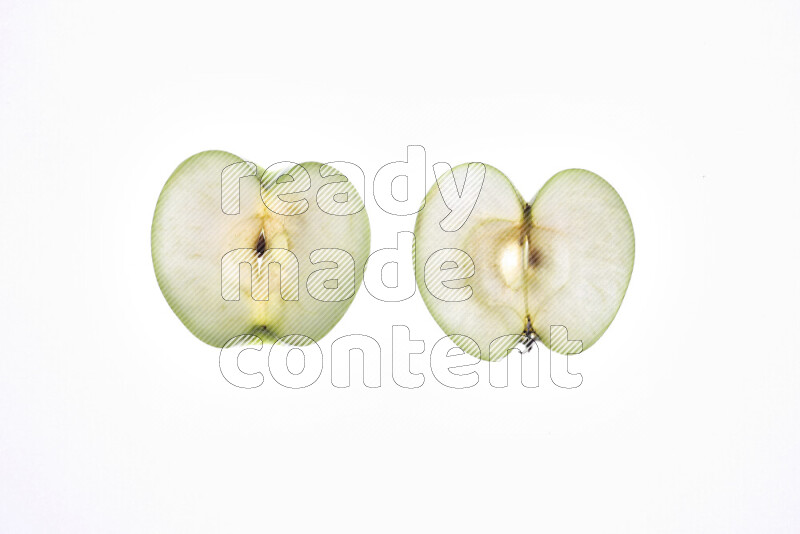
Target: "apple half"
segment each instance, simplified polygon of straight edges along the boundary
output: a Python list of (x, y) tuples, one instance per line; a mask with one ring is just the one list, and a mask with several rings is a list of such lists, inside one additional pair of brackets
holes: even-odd
[[(442, 174), (429, 191), (415, 224), (415, 273), (423, 300), (437, 323), (465, 353), (487, 360), (502, 359), (512, 349), (539, 339), (555, 352), (572, 353), (575, 341), (581, 341), (583, 351), (594, 344), (612, 323), (626, 292), (634, 263), (634, 232), (628, 211), (614, 188), (595, 173), (579, 169), (563, 170), (548, 180), (531, 202), (526, 202), (503, 173), (488, 164), (472, 163), (457, 166)], [(464, 200), (474, 193), (478, 197), (474, 203)]]
[(268, 343), (280, 339), (297, 346), (320, 340), (343, 316), (359, 288), (370, 247), (370, 226), (361, 196), (347, 178), (331, 166), (315, 163), (274, 165), (266, 170), (224, 151), (207, 151), (192, 156), (179, 165), (167, 181), (159, 197), (152, 224), (151, 245), (154, 268), (160, 289), (175, 314), (198, 339), (218, 348), (240, 335), (256, 336)]

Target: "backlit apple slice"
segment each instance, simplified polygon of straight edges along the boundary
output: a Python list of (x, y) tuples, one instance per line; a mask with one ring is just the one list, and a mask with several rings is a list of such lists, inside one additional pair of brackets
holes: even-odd
[[(490, 359), (490, 345), (493, 340), (503, 338), (491, 348), (496, 355), (520, 343), (525, 317), (522, 264), (519, 257), (521, 228), (524, 202), (504, 174), (487, 164), (462, 164), (436, 179), (441, 186), (434, 185), (427, 194), (424, 208), (419, 212), (415, 227), (415, 273), (422, 297), (435, 320), (448, 335), (458, 335), (452, 339), (463, 351), (483, 359)], [(477, 182), (483, 180), (477, 201), (461, 227), (454, 231), (446, 231), (441, 225), (458, 203), (458, 190), (465, 194), (467, 181)], [(458, 295), (446, 290), (469, 286), (469, 294)]]
[(301, 345), (321, 339), (343, 316), (361, 283), (363, 267), (369, 253), (370, 235), (369, 222), (360, 195), (346, 178), (333, 168), (317, 163), (271, 167), (268, 172), (228, 152), (208, 151), (192, 156), (177, 167), (162, 190), (153, 219), (151, 239), (154, 268), (160, 288), (173, 311), (198, 339), (219, 348), (238, 335), (255, 334), (268, 343), (288, 335), (293, 344)]
[(622, 302), (631, 276), (634, 259), (634, 236), (632, 224), (624, 203), (613, 187), (596, 174), (580, 169), (560, 171), (544, 185), (532, 203), (530, 237), (531, 262), (526, 271), (529, 308), (533, 329), (546, 345), (559, 352), (566, 350), (565, 339), (555, 345), (551, 344), (551, 326), (566, 326), (570, 340), (580, 340), (584, 351), (593, 345), (611, 324)]
[[(548, 181), (531, 203), (525, 203), (505, 175), (487, 164), (464, 164), (441, 176), (428, 193), (425, 206), (418, 215), (415, 230), (415, 264), (417, 281), (424, 301), (435, 320), (463, 351), (484, 359), (495, 360), (506, 356), (508, 349), (536, 337), (556, 352), (571, 353), (575, 344), (567, 341), (581, 341), (583, 351), (594, 344), (612, 322), (626, 292), (634, 262), (634, 235), (629, 215), (619, 195), (606, 181), (589, 171), (574, 169), (560, 172)], [(482, 188), (472, 210), (462, 225), (458, 225), (472, 204), (466, 201), (469, 191), (482, 180)], [(551, 337), (551, 327), (567, 327), (568, 338)]]

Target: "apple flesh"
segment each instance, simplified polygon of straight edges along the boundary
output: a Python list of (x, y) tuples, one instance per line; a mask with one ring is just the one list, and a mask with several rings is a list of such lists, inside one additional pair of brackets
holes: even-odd
[[(415, 228), (415, 270), (422, 297), (435, 320), (462, 350), (482, 359), (495, 360), (504, 357), (510, 349), (536, 337), (555, 352), (567, 353), (572, 345), (560, 336), (551, 338), (551, 326), (566, 326), (569, 340), (580, 340), (585, 351), (599, 339), (614, 319), (627, 289), (634, 262), (634, 236), (631, 220), (622, 200), (612, 186), (596, 174), (580, 169), (565, 170), (552, 177), (531, 202), (525, 202), (506, 176), (495, 168), (484, 164), (463, 164), (442, 175), (427, 194), (425, 205), (418, 215)], [(445, 197), (457, 189), (444, 187), (451, 180), (461, 192), (479, 175), (483, 177), (483, 184), (473, 210), (460, 229), (446, 228), (443, 223), (455, 202)], [(468, 289), (469, 297), (462, 300), (442, 298), (442, 285), (452, 291)], [(449, 251), (453, 251), (448, 259), (439, 251)]]
[(370, 228), (363, 202), (353, 185), (333, 168), (319, 163), (305, 163), (267, 171), (225, 151), (206, 151), (186, 159), (170, 176), (159, 197), (153, 220), (151, 236), (152, 256), (156, 276), (163, 294), (175, 314), (198, 339), (219, 348), (238, 335), (254, 335), (269, 343), (287, 336), (290, 343), (300, 345), (321, 339), (344, 315), (361, 283), (361, 269), (369, 254)]

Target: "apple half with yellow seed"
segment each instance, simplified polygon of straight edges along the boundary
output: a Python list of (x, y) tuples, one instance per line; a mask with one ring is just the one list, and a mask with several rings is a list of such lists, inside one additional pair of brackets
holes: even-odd
[(504, 358), (510, 349), (521, 348), (537, 339), (556, 352), (572, 354), (575, 340), (586, 350), (602, 336), (617, 314), (630, 281), (634, 260), (634, 233), (629, 213), (615, 189), (601, 177), (586, 170), (572, 169), (559, 172), (547, 181), (532, 201), (526, 202), (504, 174), (490, 165), (470, 162), (443, 172), (429, 191), (415, 225), (415, 274), (424, 302), (439, 325), (464, 352), (489, 361)]

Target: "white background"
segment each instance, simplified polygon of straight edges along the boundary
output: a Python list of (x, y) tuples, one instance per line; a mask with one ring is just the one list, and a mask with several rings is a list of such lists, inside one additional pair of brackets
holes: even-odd
[[(1, 1), (0, 6), (0, 211), (2, 350), (0, 361), (0, 532), (474, 531), (479, 532), (796, 532), (800, 527), (800, 366), (797, 346), (800, 108), (800, 5), (795, 1), (554, 2), (526, 7), (519, 2), (269, 3)], [(195, 339), (174, 316), (157, 287), (150, 256), (150, 223), (159, 191), (178, 162), (202, 149), (224, 149), (263, 165), (282, 160), (352, 161), (366, 171), (368, 186), (381, 165), (404, 158), (408, 144), (425, 145), (429, 163), (483, 161), (501, 168), (529, 199), (549, 176), (567, 167), (588, 168), (609, 180), (627, 203), (637, 236), (637, 254), (632, 281), (618, 316), (600, 342), (569, 364), (584, 377), (579, 389), (562, 390), (543, 378), (540, 388), (489, 388), (483, 365), (481, 384), (469, 390), (448, 390), (431, 377), (416, 391), (398, 388), (385, 364), (381, 389), (366, 389), (356, 375), (349, 390), (331, 387), (328, 363), (319, 382), (306, 390), (286, 390), (270, 380), (255, 390), (239, 390), (222, 379), (217, 351)], [(418, 295), (403, 303), (380, 303), (362, 289), (344, 319), (320, 344), (327, 357), (331, 339), (357, 332), (378, 338), (388, 363), (392, 324), (405, 324), (429, 348), (442, 335)], [(396, 231), (412, 230), (414, 219), (382, 214), (367, 189), (373, 250), (394, 245)]]

